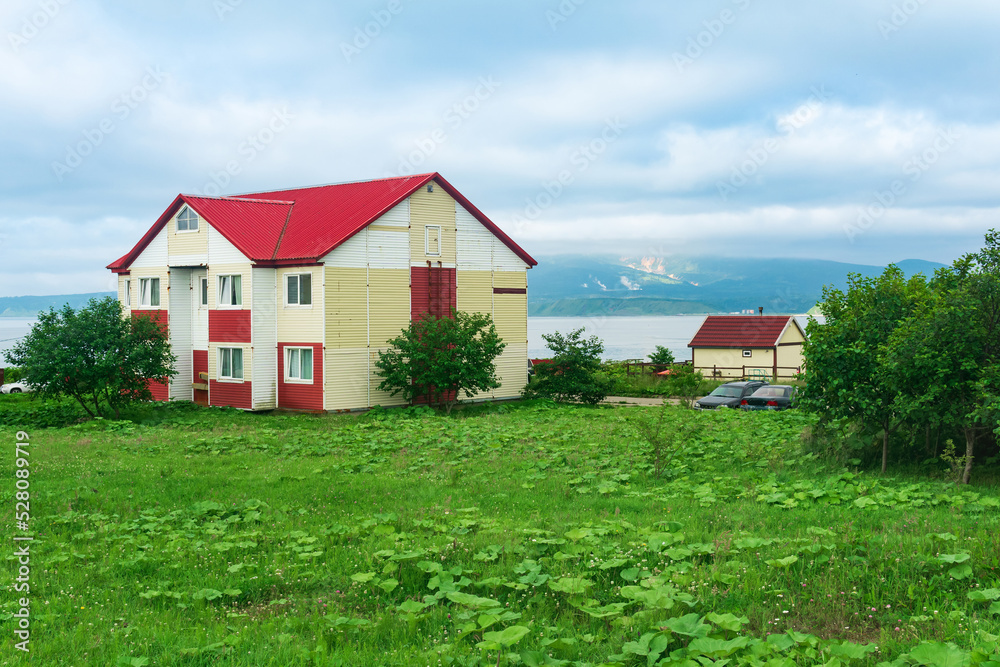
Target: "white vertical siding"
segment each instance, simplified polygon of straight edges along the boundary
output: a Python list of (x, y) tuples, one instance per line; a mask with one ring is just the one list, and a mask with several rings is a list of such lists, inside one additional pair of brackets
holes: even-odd
[(410, 223), (410, 217), (409, 198), (408, 198), (371, 224), (378, 226), (390, 226), (395, 227), (408, 228)]
[(332, 251), (321, 260), (326, 266), (345, 268), (367, 268), (367, 249), (368, 231), (366, 227)]
[(505, 271), (525, 271), (529, 269), (528, 265), (500, 240), (494, 236), (493, 239), (493, 266), (494, 270)]
[(231, 243), (220, 233), (209, 225), (208, 228), (208, 264), (213, 265), (238, 264), (245, 263), (248, 258)]
[(399, 231), (389, 231), (367, 230), (367, 265), (374, 269), (409, 269), (409, 236), (403, 228)]
[(513, 344), (509, 343), (502, 354), (496, 361), (498, 379), (503, 384), (493, 391), (493, 396), (500, 399), (517, 398), (527, 383), (527, 344)]
[[(192, 379), (193, 375), (192, 340), (192, 311), (193, 293), (191, 287), (192, 271), (188, 269), (174, 269), (169, 272), (169, 287), (167, 294), (169, 301), (169, 333), (171, 349), (176, 358), (175, 368), (179, 373), (171, 380), (169, 388), (169, 399), (174, 400), (193, 401)], [(161, 304), (163, 298), (161, 285)]]
[(252, 405), (254, 410), (265, 410), (277, 408), (277, 341), (276, 324), (278, 317), (276, 268), (253, 268), (251, 272), (252, 276), (252, 294), (251, 317), (253, 356), (252, 381)]
[(154, 238), (130, 266), (131, 270), (142, 268), (155, 268), (168, 266), (168, 245), (166, 228), (163, 228)]
[(457, 267), (459, 271), (490, 271), (493, 267), (493, 244), (494, 236), (483, 224), (464, 208), (460, 203), (456, 202), (457, 242)]

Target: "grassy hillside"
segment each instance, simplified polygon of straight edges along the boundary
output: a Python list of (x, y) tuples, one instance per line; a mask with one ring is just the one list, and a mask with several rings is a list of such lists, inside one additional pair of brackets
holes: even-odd
[[(995, 643), (1000, 630), (1000, 502), (995, 486), (966, 488), (927, 479), (875, 476), (824, 464), (803, 450), (800, 435), (811, 428), (810, 417), (793, 413), (702, 413), (670, 408), (560, 407), (543, 402), (466, 410), (447, 419), (424, 410), (375, 411), (364, 416), (259, 415), (177, 406), (147, 410), (133, 422), (93, 422), (61, 428), (30, 428), (30, 491), (32, 652), (4, 651), (6, 665), (380, 665), (512, 665), (621, 666), (727, 664), (756, 665), (873, 665), (908, 655), (901, 664), (968, 665), (972, 648), (1000, 663)], [(7, 531), (13, 534), (15, 426), (68, 416), (24, 397), (0, 397), (0, 440), (11, 444), (0, 466)], [(657, 455), (638, 434), (641, 423), (662, 418)], [(11, 642), (16, 601), (9, 595), (0, 609), (0, 628)]]

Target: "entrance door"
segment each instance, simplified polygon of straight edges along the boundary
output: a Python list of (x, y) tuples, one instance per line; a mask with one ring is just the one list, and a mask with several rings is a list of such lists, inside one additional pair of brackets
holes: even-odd
[(192, 271), (192, 336), (194, 399), (195, 404), (207, 406), (209, 402), (208, 382), (208, 280), (206, 271)]

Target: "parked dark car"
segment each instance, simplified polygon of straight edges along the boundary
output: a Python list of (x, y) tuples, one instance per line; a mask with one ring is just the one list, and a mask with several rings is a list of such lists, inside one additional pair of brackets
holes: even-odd
[(788, 385), (768, 385), (757, 390), (750, 396), (741, 401), (740, 408), (746, 410), (785, 410), (793, 407), (796, 394), (796, 388)]
[(694, 405), (696, 409), (739, 408), (741, 401), (751, 395), (760, 388), (769, 384), (763, 381), (740, 381), (727, 383), (719, 386), (707, 396), (697, 400)]

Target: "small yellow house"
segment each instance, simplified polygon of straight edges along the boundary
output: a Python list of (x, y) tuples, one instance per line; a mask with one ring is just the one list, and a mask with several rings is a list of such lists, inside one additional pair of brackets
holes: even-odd
[(802, 370), (803, 360), (802, 347), (806, 339), (805, 334), (795, 317), (791, 316), (708, 316), (690, 343), (693, 367), (707, 377), (734, 379), (748, 377), (766, 377), (774, 379), (790, 379)]
[(131, 251), (107, 267), (118, 275), (119, 300), (131, 315), (154, 317), (167, 329), (179, 373), (170, 383), (153, 385), (154, 397), (255, 410), (280, 408), (335, 411), (402, 404), (402, 399), (377, 390), (376, 357), (412, 320), (426, 313), (444, 316), (453, 308), (490, 314), (507, 347), (496, 363), (501, 387), (478, 399), (517, 397), (527, 382), (527, 270), (537, 263), (438, 173), (225, 197), (178, 196)]

